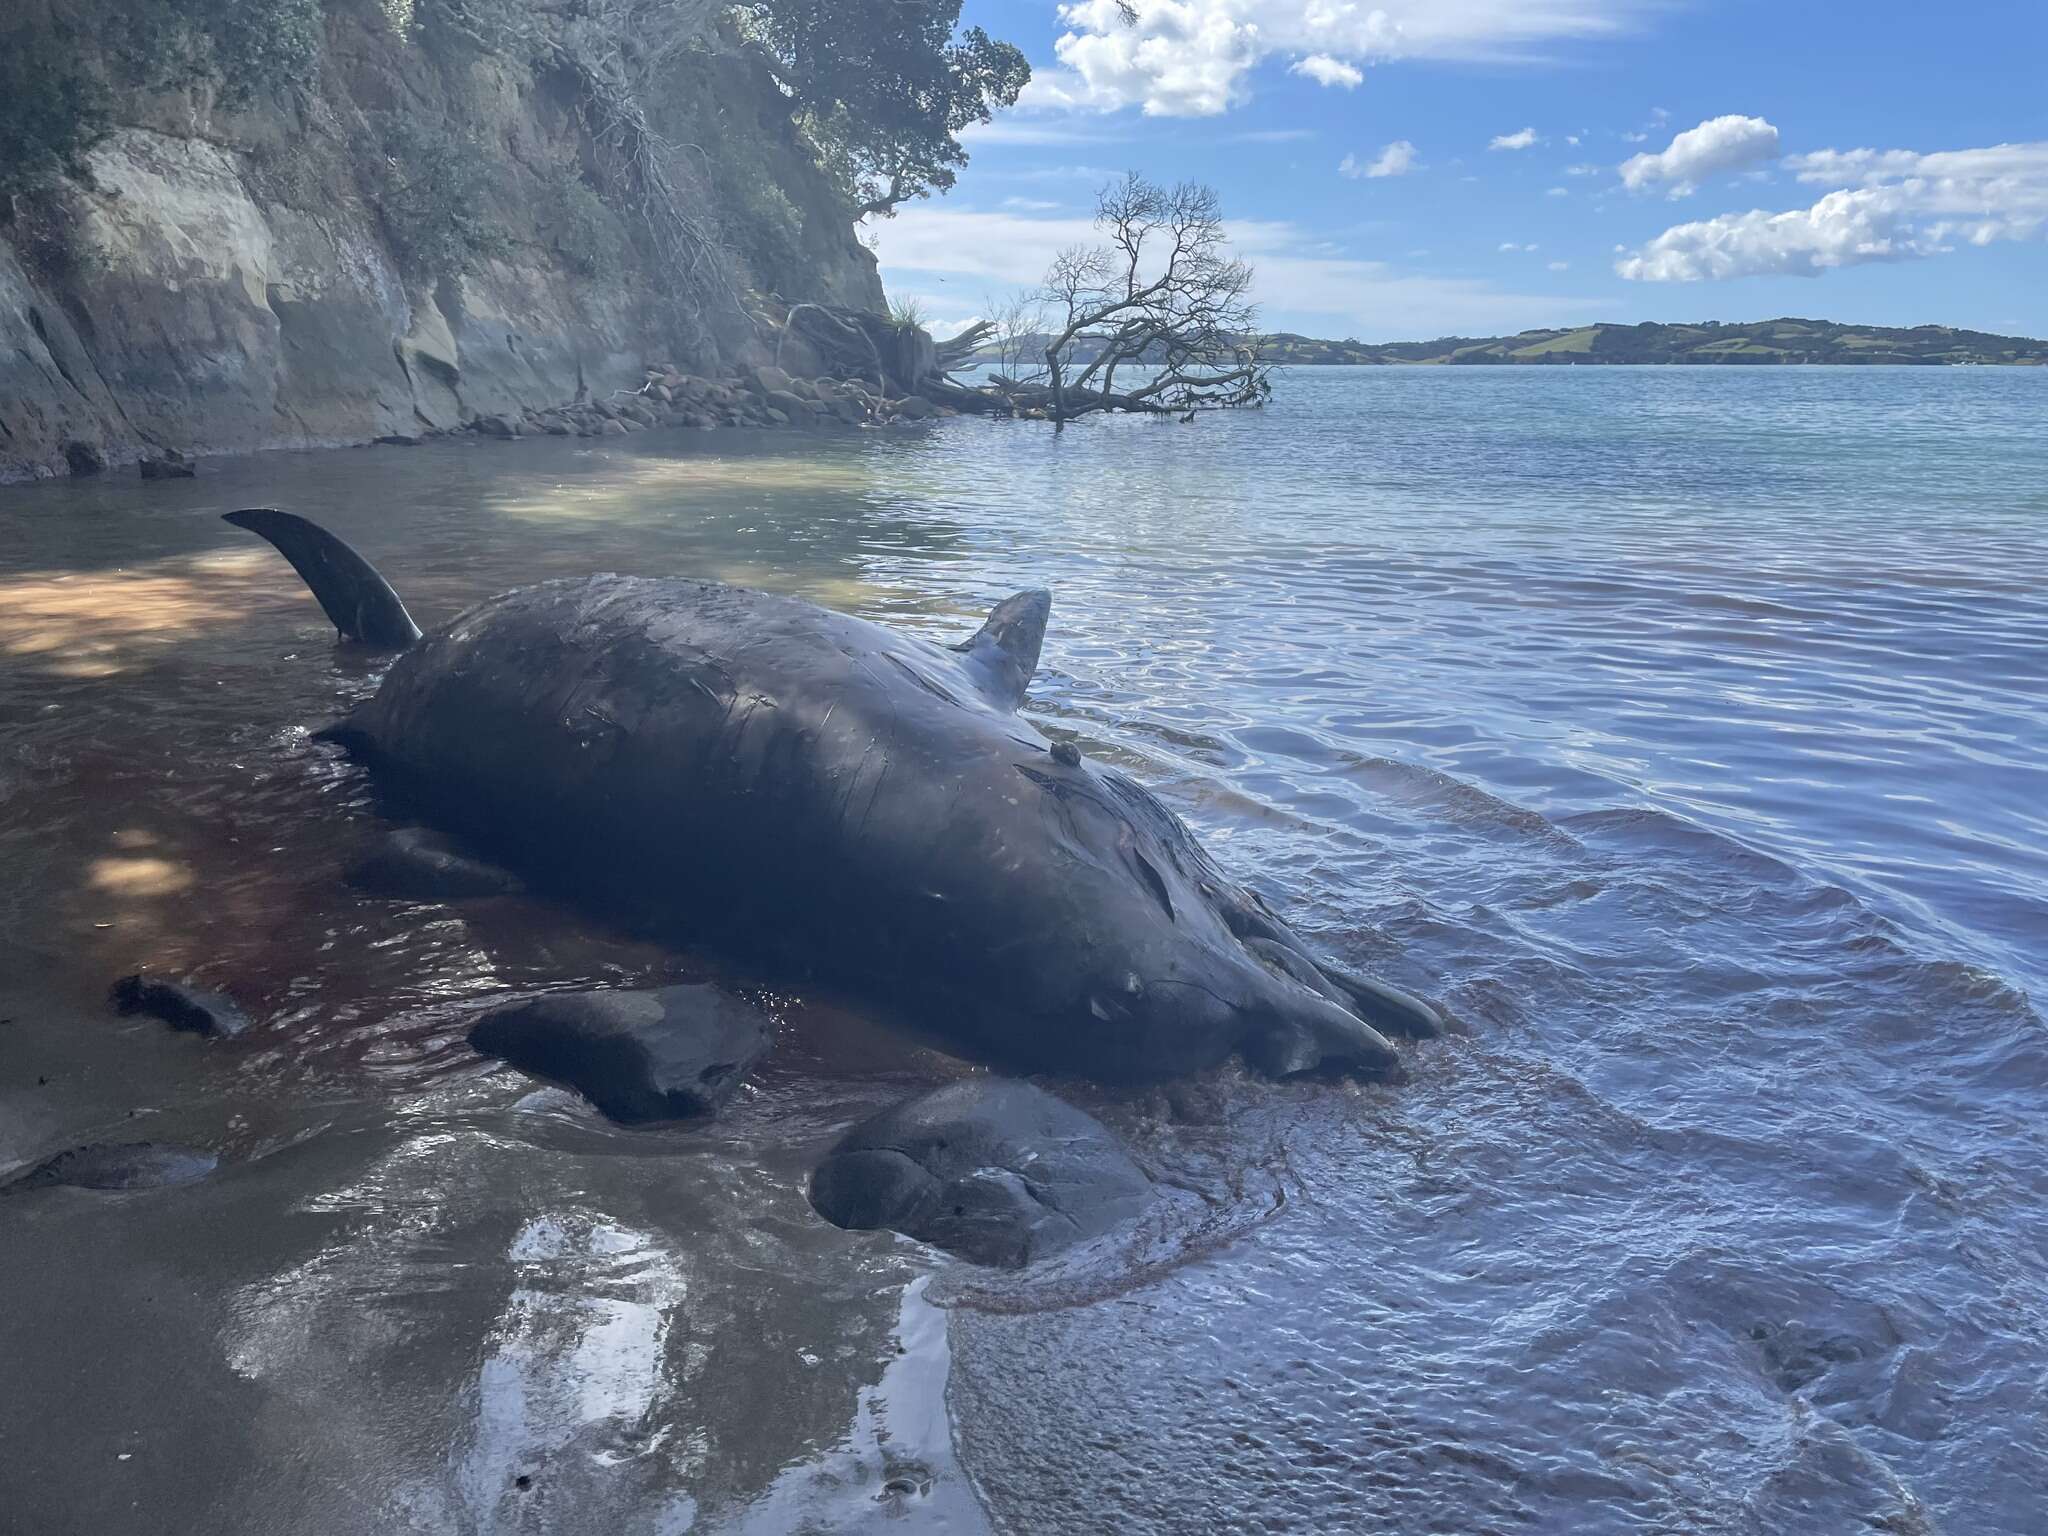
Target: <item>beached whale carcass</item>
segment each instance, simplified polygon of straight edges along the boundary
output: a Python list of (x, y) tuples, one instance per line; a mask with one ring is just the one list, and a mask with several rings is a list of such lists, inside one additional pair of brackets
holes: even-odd
[(345, 638), (404, 648), (377, 691), (333, 733), (435, 819), (528, 872), (776, 976), (808, 975), (888, 1012), (965, 1055), (1018, 1067), (1125, 1080), (1161, 1079), (1217, 1064), (1236, 1051), (1266, 1073), (1393, 1069), (1397, 1055), (1381, 1031), (1432, 1034), (1438, 1021), (1425, 1003), (1318, 959), (1255, 894), (1228, 878), (1166, 807), (1138, 784), (1048, 740), (1015, 713), (1038, 661), (1050, 597), (1038, 590), (1004, 600), (974, 637), (951, 649), (801, 601), (703, 581), (602, 575), (542, 583), (493, 597), (422, 637), (398, 597), (366, 561), (318, 526), (289, 513), (255, 509), (227, 517), (271, 541), (297, 567)]

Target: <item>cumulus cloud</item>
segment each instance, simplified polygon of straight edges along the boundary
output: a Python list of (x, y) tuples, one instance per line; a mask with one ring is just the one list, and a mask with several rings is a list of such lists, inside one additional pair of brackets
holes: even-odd
[(1541, 141), (1534, 127), (1526, 127), (1518, 131), (1493, 137), (1488, 144), (1489, 151), (1517, 151), (1529, 148)]
[(1646, 281), (1698, 281), (1767, 274), (1813, 276), (1838, 267), (1923, 258), (1953, 250), (1959, 241), (1977, 245), (2035, 238), (2048, 226), (2048, 141), (1948, 152), (1828, 150), (1788, 158), (1787, 163), (1801, 182), (1836, 187), (1809, 207), (1779, 212), (1755, 210), (1675, 226), (1618, 260), (1614, 269), (1624, 278)]
[(1547, 264), (1547, 269), (1552, 272), (1563, 272), (1569, 270), (1570, 262), (1555, 259)]
[(1139, 105), (1148, 115), (1183, 116), (1218, 114), (1244, 98), (1251, 70), (1270, 55), (1297, 55), (1296, 71), (1327, 85), (1356, 87), (1367, 64), (1398, 59), (1510, 62), (1532, 59), (1549, 45), (1618, 34), (1655, 9), (1660, 0), (1384, 0), (1368, 6), (1353, 0), (1130, 0), (1131, 21), (1117, 0), (1073, 0), (1058, 7), (1064, 31), (1054, 44), (1059, 66), (1035, 73), (1026, 101), (1104, 111)]
[(1554, 198), (1562, 198), (1570, 195), (1568, 188), (1560, 185), (1547, 189), (1546, 196)]
[(1356, 88), (1364, 78), (1362, 70), (1356, 66), (1325, 54), (1310, 54), (1291, 66), (1291, 72), (1305, 76), (1326, 87)]
[(1415, 167), (1417, 156), (1415, 146), (1409, 141), (1402, 140), (1389, 143), (1376, 158), (1368, 163), (1359, 162), (1354, 155), (1347, 154), (1339, 167), (1340, 174), (1353, 179), (1361, 178), (1378, 179), (1405, 175)]
[(1618, 168), (1624, 184), (1632, 191), (1645, 191), (1662, 184), (1673, 199), (1691, 195), (1707, 177), (1744, 168), (1777, 155), (1780, 132), (1763, 118), (1730, 114), (1709, 119), (1676, 135), (1664, 151), (1634, 155)]
[(1540, 248), (1534, 243), (1503, 242), (1498, 247), (1498, 251), (1502, 253), (1534, 253)]

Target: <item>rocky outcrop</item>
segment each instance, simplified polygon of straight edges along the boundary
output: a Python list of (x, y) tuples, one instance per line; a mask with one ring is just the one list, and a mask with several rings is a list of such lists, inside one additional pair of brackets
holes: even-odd
[[(737, 298), (681, 336), (669, 321), (677, 278), (655, 270), (619, 215), (619, 264), (599, 273), (549, 219), (546, 189), (581, 163), (587, 148), (564, 83), (525, 67), (475, 59), (452, 72), (394, 33), (375, 4), (331, 5), (326, 62), (317, 96), (228, 114), (196, 98), (120, 102), (124, 122), (90, 153), (89, 175), (0, 221), (0, 480), (63, 475), (83, 464), (126, 465), (173, 450), (199, 454), (396, 440), (641, 387), (647, 363), (679, 359), (706, 373), (768, 361), (785, 304), (805, 300), (881, 308), (874, 258), (855, 240), (846, 204), (792, 134), (786, 100), (751, 97), (773, 85), (760, 71), (710, 51), (691, 79), (702, 110), (758, 138), (730, 148), (774, 184), (780, 224), (792, 230), (765, 276), (734, 255)], [(413, 271), (359, 169), (373, 123), (454, 124), (487, 154), (488, 216), (498, 237), (456, 277)]]

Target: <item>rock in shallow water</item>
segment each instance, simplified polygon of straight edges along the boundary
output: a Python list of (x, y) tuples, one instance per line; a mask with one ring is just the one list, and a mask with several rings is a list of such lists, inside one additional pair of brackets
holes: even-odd
[(121, 1014), (145, 1013), (162, 1020), (176, 1030), (195, 1032), (210, 1037), (231, 1037), (251, 1027), (248, 1017), (225, 994), (137, 973), (118, 979), (111, 991), (111, 999)]
[(351, 867), (347, 877), (351, 885), (376, 895), (401, 898), (435, 900), (513, 894), (523, 889), (522, 881), (501, 867), (468, 857), (442, 836), (423, 828), (403, 828), (390, 833), (378, 849)]
[(529, 1073), (574, 1087), (612, 1120), (630, 1123), (711, 1115), (731, 1097), (746, 1071), (772, 1043), (769, 1022), (759, 1010), (706, 984), (650, 990), (552, 994), (493, 1010), (476, 1021), (467, 1037), (474, 1048)]
[(1091, 1117), (1025, 1082), (970, 1078), (896, 1105), (851, 1130), (811, 1175), (810, 1197), (815, 1209), (838, 1226), (857, 1229), (890, 1228), (980, 1264), (1018, 1267), (1110, 1230), (1140, 1213), (1150, 1198), (1150, 1183), (1107, 1129)]
[(86, 1145), (53, 1155), (2, 1187), (11, 1192), (62, 1185), (99, 1190), (120, 1190), (158, 1187), (194, 1181), (212, 1172), (219, 1162), (213, 1154), (172, 1145), (144, 1143)]

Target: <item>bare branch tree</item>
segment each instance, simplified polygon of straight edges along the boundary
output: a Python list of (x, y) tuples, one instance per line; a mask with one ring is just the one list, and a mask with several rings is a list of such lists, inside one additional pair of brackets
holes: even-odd
[(1024, 290), (1001, 302), (991, 297), (984, 302), (985, 311), (991, 323), (988, 345), (994, 349), (996, 370), (999, 376), (1016, 384), (1035, 384), (1045, 379), (1040, 349), (1048, 322), (1042, 297), (1034, 292)]
[[(1110, 409), (1184, 415), (1200, 409), (1262, 404), (1270, 395), (1270, 369), (1257, 355), (1250, 265), (1230, 255), (1217, 194), (1208, 186), (1184, 182), (1169, 189), (1133, 173), (1102, 190), (1095, 219), (1106, 243), (1062, 251), (1047, 275), (1041, 301), (1054, 317), (1044, 351), (1052, 417), (1057, 425), (1087, 412)], [(1119, 369), (1132, 381), (1117, 388)]]

